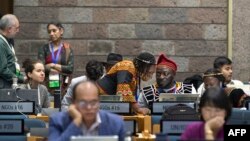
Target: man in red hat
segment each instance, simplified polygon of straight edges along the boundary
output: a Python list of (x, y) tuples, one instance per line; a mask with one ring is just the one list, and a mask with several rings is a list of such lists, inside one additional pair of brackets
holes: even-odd
[(155, 101), (159, 101), (159, 94), (162, 93), (168, 93), (183, 94), (185, 85), (181, 82), (177, 82), (175, 81), (175, 77), (177, 69), (177, 67), (176, 63), (172, 60), (168, 58), (163, 54), (161, 54), (158, 59), (157, 63), (156, 72), (156, 84), (145, 87), (142, 90), (142, 92), (139, 97), (138, 102), (141, 107), (151, 107), (152, 103)]

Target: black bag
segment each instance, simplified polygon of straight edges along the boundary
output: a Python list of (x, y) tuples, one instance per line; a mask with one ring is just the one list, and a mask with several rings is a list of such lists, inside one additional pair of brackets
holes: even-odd
[(176, 104), (178, 105), (171, 106), (166, 109), (162, 116), (162, 120), (200, 120), (200, 118), (198, 112), (194, 109), (184, 104)]

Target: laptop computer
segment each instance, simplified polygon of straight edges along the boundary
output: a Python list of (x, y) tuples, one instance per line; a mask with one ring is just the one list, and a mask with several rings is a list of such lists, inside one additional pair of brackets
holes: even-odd
[(13, 89), (0, 89), (0, 101), (16, 101), (20, 100), (27, 101), (35, 101), (35, 103), (38, 103), (38, 90), (36, 89), (17, 89), (16, 91)]
[(160, 93), (159, 97), (159, 101), (199, 101), (199, 94), (182, 94), (166, 93)]
[(110, 136), (108, 135), (106, 136), (72, 136), (70, 140), (71, 141), (118, 141), (119, 139), (117, 135)]
[(2, 102), (9, 101), (34, 101), (35, 103), (35, 113), (38, 113), (40, 110), (40, 106), (38, 104), (38, 90), (36, 89), (16, 89), (18, 90), (10, 89), (0, 89), (0, 101), (4, 101)]

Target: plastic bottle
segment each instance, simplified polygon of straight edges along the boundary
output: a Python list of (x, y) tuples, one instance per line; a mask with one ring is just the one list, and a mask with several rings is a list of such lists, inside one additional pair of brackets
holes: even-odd
[(15, 75), (12, 79), (13, 83), (12, 84), (12, 89), (16, 89), (18, 86), (17, 81), (18, 83), (18, 79)]

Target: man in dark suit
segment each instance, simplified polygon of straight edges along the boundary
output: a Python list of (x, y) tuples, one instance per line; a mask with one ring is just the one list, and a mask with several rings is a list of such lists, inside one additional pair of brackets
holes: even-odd
[(99, 92), (97, 87), (95, 83), (90, 81), (82, 81), (77, 83), (73, 89), (73, 102), (70, 106), (68, 111), (58, 113), (54, 115), (50, 118), (49, 125), (49, 141), (69, 141), (71, 136), (77, 136), (81, 135), (86, 136), (109, 135), (119, 135), (119, 141), (123, 141), (124, 139), (125, 132), (123, 119), (117, 115), (100, 110), (99, 109), (99, 95), (98, 97)]

